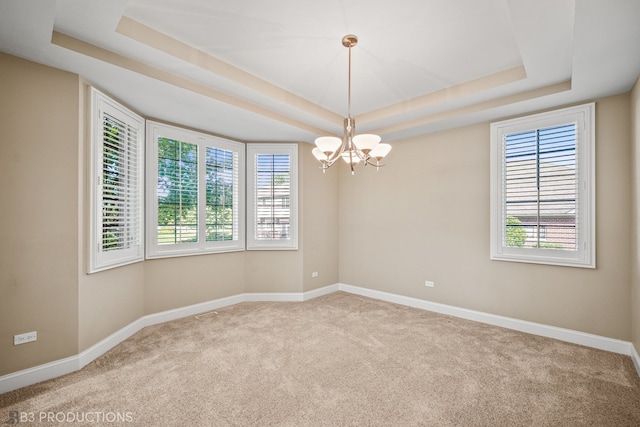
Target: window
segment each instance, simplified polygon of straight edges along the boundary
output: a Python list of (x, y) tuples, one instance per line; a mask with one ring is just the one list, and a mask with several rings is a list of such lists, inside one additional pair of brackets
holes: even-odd
[(526, 233), (527, 241), (525, 242), (530, 242), (535, 247), (541, 246), (541, 241), (546, 240), (546, 225), (537, 224), (529, 226), (525, 225), (524, 228)]
[(154, 122), (149, 122), (147, 132), (147, 258), (244, 250), (244, 144)]
[(91, 98), (90, 173), (90, 206), (89, 269), (90, 273), (138, 261), (144, 259), (143, 240), (143, 209), (144, 205), (143, 178), (144, 119), (109, 98), (91, 87), (90, 94)]
[(285, 249), (294, 250), (298, 248), (297, 218), (297, 144), (249, 144), (247, 149), (248, 162), (247, 171), (249, 202), (248, 200), (247, 249)]
[(595, 268), (595, 155), (594, 103), (491, 124), (491, 259)]

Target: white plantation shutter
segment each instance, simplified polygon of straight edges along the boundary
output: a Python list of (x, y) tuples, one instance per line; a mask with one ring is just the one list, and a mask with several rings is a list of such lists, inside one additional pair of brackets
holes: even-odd
[(244, 186), (245, 148), (244, 144), (177, 127), (149, 121), (147, 125), (147, 258), (166, 257), (245, 250), (244, 227), (245, 215)]
[(143, 166), (144, 120), (137, 115), (96, 90), (92, 89), (91, 182), (91, 223), (89, 261), (89, 273), (141, 260), (144, 258), (143, 247)]
[(239, 215), (240, 195), (239, 180), (240, 167), (239, 163), (240, 157), (237, 151), (223, 149), (215, 147), (206, 147), (206, 240), (211, 242), (218, 241), (237, 241), (240, 237), (240, 220)]
[(187, 242), (198, 242), (198, 145), (160, 136), (157, 141), (159, 148), (157, 157), (158, 171), (158, 178), (157, 183), (158, 189), (157, 206), (160, 213), (158, 221), (157, 234), (157, 245), (169, 245)]
[(248, 198), (249, 196), (247, 243), (248, 249), (297, 249), (297, 144), (248, 144)]
[(290, 204), (290, 190), (291, 160), (288, 154), (256, 154), (253, 159), (254, 163), (256, 189), (254, 195), (256, 225), (254, 235), (254, 240), (277, 240), (290, 238), (290, 219), (291, 215)]
[(586, 267), (595, 268), (595, 205), (594, 188), (595, 170), (594, 147), (594, 104), (581, 106), (495, 123), (491, 127), (491, 259)]
[(504, 160), (505, 164), (504, 193), (505, 206), (503, 220), (505, 224), (503, 236), (503, 246), (516, 246), (520, 242), (511, 241), (512, 229), (523, 226), (526, 231), (525, 246), (568, 251), (576, 251), (578, 232), (578, 203), (576, 157), (577, 134), (575, 123), (514, 133), (504, 136)]

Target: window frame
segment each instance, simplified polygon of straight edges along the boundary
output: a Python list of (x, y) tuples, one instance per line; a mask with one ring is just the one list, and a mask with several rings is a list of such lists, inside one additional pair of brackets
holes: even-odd
[[(595, 102), (582, 105), (491, 123), (490, 132), (490, 259), (495, 260), (589, 268), (596, 268), (595, 193)], [(578, 230), (577, 237), (577, 247), (576, 251), (539, 248), (511, 247), (503, 245), (503, 237), (506, 225), (505, 215), (504, 176), (505, 165), (504, 150), (506, 135), (531, 130), (563, 125), (576, 122), (577, 139), (576, 143), (577, 221)]]
[[(144, 195), (144, 174), (145, 154), (144, 150), (145, 130), (145, 119), (93, 87), (89, 87), (90, 106), (89, 165), (89, 258), (87, 268), (89, 274), (133, 263), (144, 261), (144, 232), (145, 228), (144, 213), (145, 204)], [(127, 185), (125, 206), (133, 206), (134, 213), (124, 215), (138, 222), (132, 231), (128, 226), (124, 229), (125, 240), (134, 242), (131, 246), (121, 249), (104, 251), (101, 244), (104, 232), (103, 209), (104, 192), (103, 181), (104, 147), (104, 120), (105, 114), (136, 130), (134, 161), (125, 165), (128, 171), (132, 166), (137, 169), (131, 174), (126, 174), (127, 182), (134, 182), (132, 192)], [(127, 150), (124, 155), (128, 159), (133, 156)]]
[[(298, 145), (286, 143), (249, 143), (247, 147), (247, 166), (246, 170), (247, 180), (247, 250), (297, 250), (299, 233), (298, 226)], [(256, 179), (255, 160), (256, 155), (290, 155), (290, 182), (288, 203), (290, 211), (289, 224), (289, 239), (259, 240), (255, 238), (256, 226)]]
[[(146, 259), (241, 251), (245, 250), (245, 144), (195, 131), (154, 121), (147, 121), (147, 151), (146, 174), (147, 179), (146, 210)], [(198, 149), (198, 214), (198, 241), (192, 243), (158, 244), (158, 136), (197, 145)], [(235, 152), (237, 156), (237, 171), (234, 192), (237, 203), (234, 218), (237, 222), (237, 236), (234, 240), (206, 241), (206, 165), (206, 151), (208, 147)]]

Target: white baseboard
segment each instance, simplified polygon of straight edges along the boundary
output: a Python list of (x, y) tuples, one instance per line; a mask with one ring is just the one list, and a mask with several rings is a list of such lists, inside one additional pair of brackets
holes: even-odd
[[(145, 325), (143, 317), (129, 324), (97, 343), (82, 352), (76, 356), (78, 368), (76, 369), (81, 369), (85, 366), (128, 338), (143, 328)], [(2, 390), (2, 386), (0, 381), (0, 393)]]
[(309, 291), (303, 293), (303, 300), (305, 301), (335, 292), (339, 290), (339, 284), (335, 284)]
[(275, 302), (299, 302), (303, 301), (302, 293), (244, 293), (245, 301), (252, 302), (260, 302), (264, 301)]
[(339, 289), (343, 291), (403, 305), (435, 312), (465, 319), (502, 327), (523, 332), (555, 339), (594, 348), (631, 356), (631, 350), (633, 346), (630, 342), (557, 327), (471, 310), (400, 295), (344, 284), (339, 284)]
[(338, 290), (338, 285), (336, 284), (303, 293), (245, 293), (179, 308), (144, 316), (124, 327), (79, 354), (9, 374), (0, 377), (0, 394), (70, 373), (79, 370), (145, 327), (181, 318), (211, 311), (243, 302), (254, 301), (306, 301)]
[(634, 363), (634, 365), (639, 376), (640, 376), (640, 356), (637, 351), (634, 345), (632, 343), (631, 348), (631, 357)]
[(232, 296), (218, 299), (196, 304), (169, 310), (144, 316), (141, 320), (143, 320), (143, 327), (149, 326), (161, 323), (207, 312), (247, 301), (245, 296), (248, 294), (240, 294)]
[(76, 355), (23, 370), (5, 375), (0, 378), (0, 394), (30, 385), (73, 372), (79, 369), (78, 362), (78, 356)]
[(244, 301), (253, 301), (262, 302), (266, 301), (287, 302), (291, 301), (296, 302), (307, 301), (314, 298), (334, 292), (339, 290), (339, 284), (334, 284), (317, 289), (301, 293), (244, 293)]
[(337, 291), (341, 291), (466, 319), (551, 338), (630, 356), (640, 377), (640, 357), (634, 346), (629, 342), (541, 324), (466, 309), (375, 290), (344, 284), (334, 284), (307, 292), (297, 293), (245, 293), (157, 313), (145, 316), (133, 322), (79, 354), (62, 359), (9, 374), (0, 377), (0, 394), (73, 372), (82, 368), (134, 334), (145, 327), (181, 318), (211, 311), (243, 302), (268, 301), (305, 301)]

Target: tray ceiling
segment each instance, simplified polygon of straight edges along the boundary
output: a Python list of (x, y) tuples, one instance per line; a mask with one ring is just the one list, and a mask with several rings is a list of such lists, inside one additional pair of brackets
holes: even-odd
[(360, 132), (374, 132), (391, 141), (443, 129), (601, 97), (630, 90), (640, 71), (640, 27), (635, 20), (640, 14), (639, 0), (538, 0), (534, 2), (521, 0), (425, 0), (367, 1), (329, 0), (322, 2), (283, 0), (264, 2), (253, 0), (119, 0), (106, 2), (91, 0), (3, 1), (0, 5), (0, 50), (78, 74), (147, 117), (177, 123), (243, 141), (311, 141), (320, 134), (339, 134), (347, 108), (347, 76), (348, 50), (341, 45), (342, 36), (351, 33), (360, 37), (352, 52), (352, 112)]

